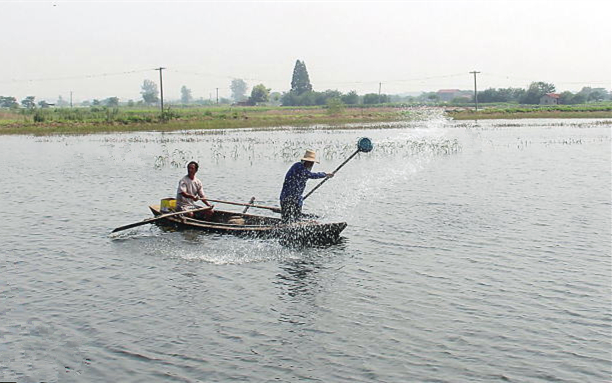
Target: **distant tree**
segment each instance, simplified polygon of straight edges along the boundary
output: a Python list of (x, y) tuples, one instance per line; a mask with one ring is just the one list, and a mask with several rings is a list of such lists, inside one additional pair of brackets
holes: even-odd
[(119, 105), (119, 98), (117, 97), (110, 97), (105, 100), (104, 103), (107, 107), (118, 107)]
[(309, 76), (304, 62), (297, 59), (294, 67), (293, 74), (291, 85), (291, 91), (297, 93), (297, 95), (301, 95), (305, 92), (312, 91), (312, 86), (310, 82)]
[(269, 102), (270, 102), (276, 105), (280, 105), (281, 101), (281, 97), (282, 97), (281, 93), (277, 92), (271, 92), (269, 98)]
[(39, 107), (43, 109), (48, 108), (53, 104), (50, 104), (48, 103), (44, 100), (42, 100), (38, 102)]
[[(452, 105), (453, 104), (464, 104), (468, 103), (472, 101), (470, 97), (460, 96), (459, 97), (455, 97), (450, 101)], [(480, 96), (479, 99), (480, 101)]]
[(94, 106), (98, 106), (102, 104), (101, 103), (100, 100), (96, 99), (95, 98), (92, 102), (93, 107)]
[(59, 107), (64, 107), (69, 105), (69, 104), (66, 100), (65, 101), (61, 95), (59, 95), (55, 105)]
[(257, 84), (259, 85), (254, 86), (252, 90), (251, 95), (249, 100), (254, 104), (261, 102), (266, 102), (269, 100), (270, 90), (272, 90), (267, 88), (262, 84)]
[(134, 107), (135, 103), (134, 100), (130, 99), (129, 101), (128, 99), (127, 106), (130, 107)]
[(181, 88), (181, 103), (184, 104), (189, 104), (191, 103), (193, 99), (192, 94), (190, 89), (188, 89), (184, 84)]
[(339, 99), (342, 95), (342, 93), (336, 90), (327, 90), (324, 92), (313, 92), (315, 95), (315, 105), (327, 105), (328, 100), (332, 99), (337, 98)]
[(575, 94), (572, 99), (572, 104), (579, 104), (584, 103), (587, 101), (587, 97), (584, 93), (580, 93)]
[(520, 98), (525, 94), (525, 90), (521, 88), (501, 88), (498, 90), (500, 102), (519, 102)]
[(499, 93), (496, 89), (490, 88), (483, 91), (478, 92), (478, 101), (483, 103), (487, 103), (498, 102), (506, 101)]
[(0, 107), (11, 108), (18, 108), (19, 106), (15, 97), (5, 96), (0, 96)]
[(560, 94), (559, 103), (565, 105), (573, 104), (573, 101), (574, 95), (572, 92), (568, 91), (565, 91)]
[[(365, 95), (364, 94), (363, 103), (366, 104), (376, 104), (388, 102), (388, 96), (384, 94), (378, 95), (380, 94), (374, 93), (370, 93)], [(437, 99), (437, 95), (435, 95), (436, 97)]]
[(353, 90), (348, 93), (344, 95), (341, 96), (341, 101), (345, 104), (350, 105), (354, 105), (359, 103), (359, 97), (355, 90)]
[(230, 89), (232, 93), (232, 99), (236, 102), (240, 102), (245, 100), (246, 98), (246, 93), (248, 88), (247, 84), (244, 80), (240, 79), (233, 79), (230, 86)]
[(588, 101), (601, 101), (605, 100), (607, 93), (604, 88), (596, 88), (589, 94)]
[(363, 103), (366, 104), (374, 104), (378, 103), (378, 94), (376, 93), (367, 93), (369, 94), (365, 94), (363, 98)]
[(151, 105), (159, 102), (159, 93), (158, 88), (156, 83), (151, 80), (145, 79), (141, 87), (141, 94), (143, 99), (146, 104)]
[(286, 92), (281, 95), (281, 106), (292, 106), (296, 105), (295, 102), (297, 98), (297, 95), (293, 92), (288, 91), (290, 92)]
[(329, 98), (326, 103), (327, 104), (328, 112), (331, 115), (337, 115), (341, 113), (344, 109), (345, 105), (344, 104), (341, 100), (340, 97), (332, 97), (334, 98)]
[(81, 102), (81, 106), (87, 107), (91, 105), (91, 101), (89, 100), (85, 100)]
[(541, 97), (548, 93), (555, 93), (555, 87), (553, 84), (542, 82), (534, 82), (530, 84), (528, 89), (518, 102), (525, 104), (539, 104)]
[(576, 94), (580, 99), (584, 99), (586, 101), (600, 101), (605, 100), (608, 93), (605, 88), (598, 88), (584, 87)]
[(27, 97), (21, 101), (21, 105), (25, 108), (30, 109), (34, 109), (36, 106), (35, 100), (35, 96), (29, 96)]

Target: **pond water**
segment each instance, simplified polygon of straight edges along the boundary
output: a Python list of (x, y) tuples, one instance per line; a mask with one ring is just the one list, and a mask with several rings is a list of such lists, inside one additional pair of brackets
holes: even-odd
[[(0, 195), (2, 199), (0, 285), (0, 380), (25, 382), (108, 381), (252, 382), (277, 381), (350, 382), (587, 382), (611, 380), (611, 137), (609, 120), (549, 120), (452, 122), (433, 116), (425, 121), (329, 130), (325, 127), (41, 137), (0, 136)], [(113, 228), (150, 217), (147, 206), (173, 194), (189, 160), (200, 161), (199, 175), (210, 198), (247, 203), (253, 195), (259, 204), (276, 206), (285, 171), (310, 147), (322, 157), (314, 170), (331, 171), (355, 150), (358, 137), (370, 137), (376, 146), (372, 152), (358, 155), (306, 201), (304, 211), (317, 214), (324, 222), (347, 221), (340, 243), (322, 248), (291, 248), (272, 241), (186, 231), (173, 233), (150, 224), (109, 236)]]

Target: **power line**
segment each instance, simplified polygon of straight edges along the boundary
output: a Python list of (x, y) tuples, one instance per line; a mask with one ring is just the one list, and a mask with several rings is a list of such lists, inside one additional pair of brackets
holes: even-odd
[(158, 69), (142, 69), (140, 70), (134, 70), (128, 71), (107, 73), (93, 74), (84, 75), (66, 76), (44, 78), (22, 79), (16, 79), (6, 80), (0, 81), (0, 83), (8, 83), (31, 82), (53, 81), (64, 80), (81, 79), (98, 78), (112, 76), (116, 76), (129, 74), (146, 72)]
[[(524, 81), (533, 82), (533, 78), (528, 78), (520, 77), (512, 75), (504, 75), (485, 72), (481, 73), (481, 74), (486, 76), (502, 78), (510, 80), (520, 81)], [(598, 81), (550, 81), (556, 84), (579, 84), (577, 85), (585, 84), (589, 84), (608, 85), (611, 83), (603, 81), (596, 80)]]

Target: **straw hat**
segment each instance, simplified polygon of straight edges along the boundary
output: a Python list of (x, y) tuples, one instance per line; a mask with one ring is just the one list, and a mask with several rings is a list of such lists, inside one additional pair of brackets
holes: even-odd
[(305, 161), (314, 162), (318, 163), (320, 162), (316, 160), (316, 156), (315, 151), (311, 150), (306, 150), (304, 157), (300, 160)]

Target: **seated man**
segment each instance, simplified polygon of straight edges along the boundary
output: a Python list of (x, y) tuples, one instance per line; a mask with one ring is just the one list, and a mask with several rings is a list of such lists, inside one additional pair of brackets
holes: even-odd
[[(196, 218), (207, 218), (213, 215), (212, 206), (205, 198), (202, 182), (198, 178), (194, 177), (200, 167), (195, 161), (191, 161), (187, 166), (188, 174), (183, 177), (179, 182), (177, 191), (176, 202), (176, 210), (179, 211), (191, 210), (201, 208), (201, 206), (195, 205), (196, 201), (201, 200), (207, 206), (211, 207), (211, 210), (196, 212)], [(187, 213), (183, 215), (189, 217), (194, 217), (194, 213)]]

